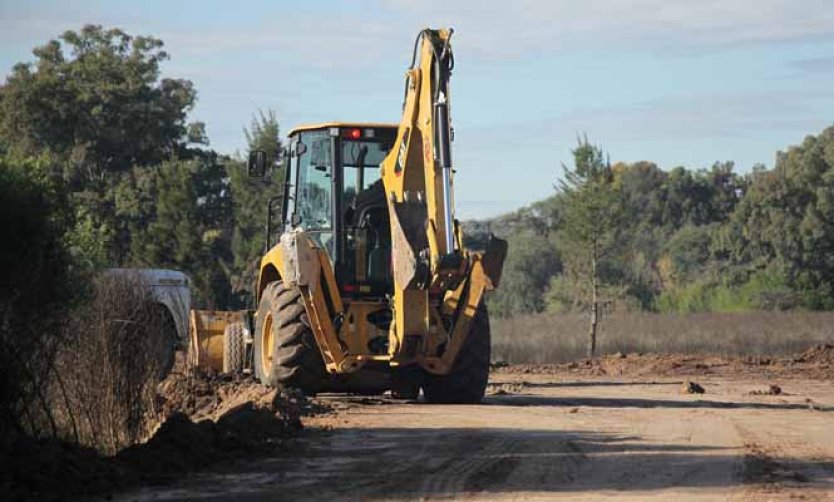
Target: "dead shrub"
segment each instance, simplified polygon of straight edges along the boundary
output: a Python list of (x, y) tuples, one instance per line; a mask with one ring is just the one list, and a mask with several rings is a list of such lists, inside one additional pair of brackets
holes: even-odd
[(113, 454), (122, 448), (135, 443), (146, 434), (149, 420), (153, 414), (153, 406), (164, 347), (162, 341), (165, 319), (146, 285), (135, 275), (104, 276), (96, 280), (93, 298), (68, 321), (65, 327), (64, 342), (56, 354), (55, 370), (51, 382), (52, 410), (59, 428), (65, 435), (81, 444), (94, 447), (104, 453)]

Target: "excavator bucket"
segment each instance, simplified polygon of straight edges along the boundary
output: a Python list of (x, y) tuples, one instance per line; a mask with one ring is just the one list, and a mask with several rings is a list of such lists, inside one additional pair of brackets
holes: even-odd
[(487, 246), (487, 247), (481, 259), (484, 273), (489, 280), (488, 290), (492, 290), (498, 287), (500, 280), (504, 263), (508, 250), (508, 241), (496, 237), (491, 234)]
[(191, 366), (207, 370), (223, 371), (224, 331), (229, 324), (246, 322), (246, 311), (224, 311), (190, 310), (190, 329), (189, 362)]

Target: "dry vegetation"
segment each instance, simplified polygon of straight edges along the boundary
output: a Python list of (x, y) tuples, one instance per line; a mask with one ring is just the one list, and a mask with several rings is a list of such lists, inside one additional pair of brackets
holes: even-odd
[[(126, 275), (116, 276), (106, 275), (95, 281), (91, 297), (80, 307), (49, 325), (51, 329), (36, 333), (37, 337), (29, 338), (37, 347), (24, 352), (28, 357), (18, 357), (13, 363), (29, 371), (22, 372), (29, 378), (19, 379), (14, 400), (3, 403), (20, 414), (23, 430), (19, 431), (25, 437), (58, 439), (93, 448), (104, 454), (111, 454), (138, 441), (145, 435), (154, 418), (154, 402), (163, 352), (164, 314), (139, 276)], [(25, 333), (19, 332), (9, 340), (27, 340)]]
[(163, 350), (164, 318), (156, 302), (138, 276), (105, 276), (96, 281), (94, 298), (86, 307), (67, 322), (63, 346), (57, 353), (54, 376), (51, 380), (52, 411), (61, 435), (80, 444), (93, 447), (106, 454), (113, 454), (119, 450), (136, 442), (146, 434), (154, 415), (153, 407)]
[(2, 404), (19, 411), (24, 417), (19, 431), (4, 431), (0, 463), (9, 467), (0, 473), (0, 491), (14, 500), (33, 499), (62, 500), (70, 496), (101, 495), (130, 486), (171, 481), (192, 470), (205, 468), (253, 452), (270, 452), (281, 448), (300, 427), (299, 415), (306, 412), (307, 400), (291, 392), (269, 389), (248, 378), (203, 373), (185, 365), (183, 356), (164, 382), (159, 382), (168, 353), (166, 316), (138, 275), (105, 275), (95, 281), (93, 295), (60, 322), (61, 328), (42, 338), (35, 359), (18, 363), (44, 369), (17, 383), (22, 387), (15, 401)]
[[(793, 311), (782, 312), (699, 313), (693, 314), (658, 314), (634, 312), (617, 312), (603, 319), (598, 341), (599, 354), (622, 352), (712, 354), (731, 356), (786, 355), (801, 352), (813, 344), (834, 342), (834, 313)], [(545, 313), (494, 319), (492, 323), (493, 343), (493, 359), (516, 363), (557, 363), (580, 359), (585, 356), (588, 327), (587, 314), (555, 314)]]

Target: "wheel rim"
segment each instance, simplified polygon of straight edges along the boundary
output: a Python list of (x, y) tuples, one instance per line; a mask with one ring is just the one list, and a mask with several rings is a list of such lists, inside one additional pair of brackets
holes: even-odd
[(263, 328), (260, 334), (261, 356), (261, 366), (264, 376), (269, 377), (271, 373), (272, 367), (274, 343), (274, 339), (272, 335), (272, 325), (273, 318), (271, 313), (267, 313), (264, 319)]

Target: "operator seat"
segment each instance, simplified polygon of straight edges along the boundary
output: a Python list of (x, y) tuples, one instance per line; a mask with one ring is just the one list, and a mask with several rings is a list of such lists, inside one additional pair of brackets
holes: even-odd
[(367, 276), (371, 282), (388, 283), (392, 281), (391, 260), (391, 250), (390, 227), (388, 221), (388, 207), (385, 198), (383, 183), (381, 179), (370, 185), (356, 196), (353, 211), (353, 225), (359, 228), (367, 228), (372, 238), (369, 248), (367, 263)]

